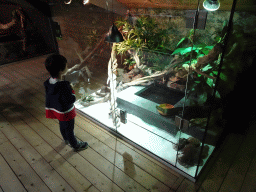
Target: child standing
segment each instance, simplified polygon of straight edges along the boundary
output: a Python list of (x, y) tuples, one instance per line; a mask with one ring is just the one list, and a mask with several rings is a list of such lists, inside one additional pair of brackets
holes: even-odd
[(76, 113), (74, 103), (76, 100), (75, 93), (68, 81), (63, 80), (63, 75), (68, 71), (67, 65), (67, 61), (65, 57), (61, 55), (57, 54), (53, 54), (46, 59), (45, 64), (46, 69), (50, 73), (51, 77), (47, 79), (44, 83), (46, 96), (46, 118), (59, 119), (60, 131), (64, 140), (66, 144), (70, 144), (74, 151), (79, 151), (88, 148), (88, 143), (86, 142), (77, 141), (74, 135), (74, 120)]

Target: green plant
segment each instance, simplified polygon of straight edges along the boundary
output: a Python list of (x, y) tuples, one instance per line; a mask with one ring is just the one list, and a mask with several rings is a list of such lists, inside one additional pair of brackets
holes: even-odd
[(94, 101), (94, 97), (90, 95), (89, 96), (85, 96), (80, 99), (84, 102), (89, 102)]
[(146, 59), (147, 65), (151, 70), (156, 71), (161, 71), (165, 69), (170, 63), (172, 59), (173, 58), (169, 55), (162, 54), (151, 52), (152, 53), (148, 54)]
[[(207, 57), (208, 53), (216, 46), (214, 45), (198, 44), (194, 44), (194, 35), (196, 31), (192, 29), (187, 36), (181, 39), (178, 43), (172, 55), (176, 55), (178, 54), (180, 58), (182, 58), (183, 62), (178, 64), (174, 66), (177, 70), (181, 70), (185, 68), (191, 68), (192, 74), (188, 79), (188, 97), (191, 105), (204, 105), (208, 99), (212, 97), (213, 92), (215, 85), (215, 79), (218, 74), (219, 63), (220, 59), (220, 54), (219, 59), (206, 63), (203, 65), (198, 65), (198, 59), (202, 57)], [(219, 45), (223, 44), (226, 36), (227, 30), (227, 23), (225, 23), (221, 32), (216, 33), (216, 45), (219, 44)], [(195, 95), (198, 98), (195, 100), (190, 100), (189, 96)], [(221, 98), (219, 91), (217, 89), (215, 97)], [(187, 47), (180, 47), (188, 44), (194, 45)], [(222, 77), (224, 77), (222, 73)]]
[(168, 32), (168, 29), (161, 29), (157, 23), (156, 22), (154, 18), (152, 18), (143, 16), (139, 18), (138, 18), (135, 25), (131, 25), (127, 20), (122, 20), (116, 21), (117, 27), (121, 28), (125, 40), (124, 42), (119, 44), (120, 46), (118, 49), (119, 53), (133, 49), (137, 50), (140, 49), (144, 49), (157, 51), (166, 52), (171, 51), (167, 48), (168, 46), (168, 40), (167, 36)]
[(87, 35), (88, 43), (89, 46), (92, 46), (96, 43), (100, 36), (99, 35), (97, 29), (94, 29), (91, 31), (92, 32)]
[[(172, 50), (168, 49), (170, 43), (168, 39), (168, 29), (161, 29), (155, 19), (153, 18), (143, 16), (138, 18), (135, 25), (131, 25), (127, 20), (121, 19), (118, 21), (116, 21), (116, 24), (119, 28), (123, 35), (125, 40), (122, 42), (117, 44), (116, 47), (117, 53), (120, 54), (130, 53), (133, 58), (137, 55), (141, 63), (148, 65), (148, 63), (154, 63), (150, 66), (154, 66), (158, 70), (162, 70), (164, 66), (161, 58), (155, 59), (158, 55), (165, 54), (170, 55)], [(126, 61), (125, 64), (126, 64), (130, 61)], [(165, 65), (169, 64), (165, 62)], [(145, 52), (147, 56), (145, 56)]]
[(129, 59), (125, 59), (123, 64), (126, 65), (132, 66), (133, 65), (137, 63), (131, 58), (127, 58)]

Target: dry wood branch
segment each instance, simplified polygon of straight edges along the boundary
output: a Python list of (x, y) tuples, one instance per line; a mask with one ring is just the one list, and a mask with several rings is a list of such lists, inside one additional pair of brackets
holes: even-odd
[(100, 99), (96, 101), (85, 102), (81, 101), (80, 102), (82, 105), (87, 107), (88, 106), (100, 103), (103, 103), (109, 100), (110, 98), (110, 94), (108, 93), (105, 97)]
[(86, 71), (87, 74), (90, 79), (92, 76), (92, 72), (90, 72), (89, 68), (86, 66), (82, 68), (81, 71)]
[(23, 19), (23, 15), (19, 9), (16, 9), (12, 11), (12, 18), (11, 22), (4, 24), (0, 23), (0, 29), (5, 30), (9, 29), (10, 28), (17, 23), (17, 20), (15, 16), (16, 14), (19, 15), (20, 15), (21, 19), (21, 24), (23, 28), (23, 21), (22, 23)]
[(123, 87), (121, 88), (126, 88), (128, 86), (137, 85), (142, 83), (146, 83), (150, 81), (153, 81), (157, 79), (160, 79), (165, 76), (168, 72), (168, 70), (166, 70), (162, 72), (157, 72), (150, 76), (143, 77), (121, 85)]
[(122, 88), (126, 88), (127, 86), (138, 85), (142, 83), (146, 83), (150, 81), (154, 81), (154, 80), (163, 78), (165, 76), (170, 73), (174, 71), (173, 66), (178, 64), (182, 63), (182, 60), (177, 54), (172, 60), (170, 63), (170, 64), (165, 70), (161, 72), (162, 71), (158, 71), (149, 76), (143, 77), (132, 81), (124, 84), (120, 85)]
[(2, 30), (6, 30), (10, 28), (11, 27), (16, 24), (16, 20), (14, 17), (11, 22), (4, 24), (0, 23), (0, 29)]
[(219, 43), (217, 43), (213, 48), (208, 54), (209, 55), (202, 56), (204, 57), (199, 57), (197, 60), (196, 68), (198, 68), (196, 69), (202, 68), (209, 63), (214, 61), (218, 59), (219, 54), (223, 53), (222, 52), (222, 45)]
[[(79, 70), (85, 63), (95, 52), (102, 43), (104, 41), (105, 35), (104, 35), (93, 50), (83, 59), (80, 53), (77, 52), (77, 50), (75, 50), (79, 58), (80, 62), (81, 63), (77, 64), (69, 69), (68, 69), (66, 74), (68, 74), (74, 71), (75, 70)], [(86, 70), (89, 77), (89, 74), (91, 74), (91, 72), (88, 73), (88, 69), (89, 71), (88, 67), (87, 70)]]
[(216, 77), (214, 77), (202, 72), (198, 67), (202, 68), (203, 67), (210, 62), (211, 62), (217, 59), (219, 54), (220, 54), (221, 49), (220, 45), (217, 44), (213, 49), (213, 50), (209, 52), (210, 53), (202, 58), (199, 58), (197, 63), (187, 67), (178, 68), (174, 68), (172, 67), (176, 65), (182, 63), (182, 59), (177, 56), (175, 56), (171, 62), (171, 63), (164, 71), (155, 73), (150, 76), (143, 77), (130, 82), (126, 83), (122, 85), (122, 88), (124, 88), (128, 86), (142, 84), (140, 83), (145, 83), (149, 81), (151, 81), (162, 78), (163, 77), (171, 72), (177, 73), (176, 74), (176, 76), (180, 78), (185, 78), (193, 71), (206, 77), (212, 79), (216, 79)]

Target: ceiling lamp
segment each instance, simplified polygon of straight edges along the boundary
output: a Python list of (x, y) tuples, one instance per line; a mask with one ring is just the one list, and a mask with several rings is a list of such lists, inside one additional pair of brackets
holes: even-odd
[(71, 4), (72, 0), (71, 0), (67, 2), (65, 1), (63, 2), (66, 4)]
[[(113, 25), (111, 27), (109, 31), (106, 35), (105, 37), (105, 41), (111, 43), (118, 43), (124, 41), (122, 34), (121, 34), (116, 26), (115, 25), (113, 20)], [(114, 17), (113, 8), (113, 0), (112, 1), (112, 18)], [(106, 1), (107, 9), (108, 11), (108, 1)], [(109, 18), (109, 14), (108, 15), (108, 20)], [(109, 13), (109, 11), (107, 12)]]
[(219, 0), (206, 0), (203, 2), (203, 6), (206, 10), (211, 11), (216, 11), (218, 8), (219, 10), (220, 4)]
[[(83, 4), (85, 5), (85, 4), (89, 3), (89, 0), (83, 0)], [(64, 1), (65, 4), (71, 4), (72, 0), (67, 1), (69, 2)]]
[(106, 41), (110, 43), (118, 43), (124, 41), (122, 34), (119, 32), (117, 27), (113, 24), (110, 29), (108, 34), (106, 35), (105, 40)]
[(84, 5), (89, 3), (89, 0), (83, 0), (83, 3)]

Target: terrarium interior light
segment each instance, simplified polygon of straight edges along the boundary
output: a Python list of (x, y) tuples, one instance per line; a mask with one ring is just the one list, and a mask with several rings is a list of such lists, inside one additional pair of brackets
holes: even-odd
[(219, 0), (206, 0), (203, 2), (203, 6), (206, 10), (211, 11), (215, 11), (219, 9), (220, 5), (220, 4)]

